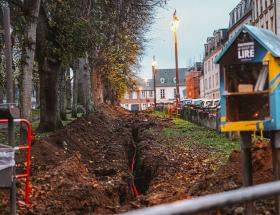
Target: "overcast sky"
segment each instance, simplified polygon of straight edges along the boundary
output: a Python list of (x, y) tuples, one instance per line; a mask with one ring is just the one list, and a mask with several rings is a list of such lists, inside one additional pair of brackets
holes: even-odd
[(178, 30), (179, 62), (179, 67), (185, 67), (196, 60), (197, 61), (203, 57), (204, 47), (207, 37), (212, 35), (215, 29), (224, 28), (228, 27), (230, 11), (241, 1), (239, 0), (168, 0), (168, 5), (163, 9), (158, 9), (157, 13), (157, 17), (149, 32), (147, 33), (147, 37), (150, 41), (147, 45), (141, 64), (142, 67), (139, 75), (142, 77), (151, 78), (151, 64), (153, 56), (155, 55), (157, 63), (157, 68), (175, 68), (175, 63), (174, 54), (173, 35), (171, 28), (172, 16), (175, 9), (177, 10), (177, 14), (180, 19), (180, 24)]

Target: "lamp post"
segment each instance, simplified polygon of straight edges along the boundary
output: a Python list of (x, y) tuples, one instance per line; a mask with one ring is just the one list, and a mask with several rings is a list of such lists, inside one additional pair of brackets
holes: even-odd
[(139, 100), (140, 106), (139, 110), (142, 111), (142, 87), (140, 87), (138, 88), (139, 92)]
[(178, 51), (177, 34), (177, 30), (179, 23), (179, 19), (176, 15), (176, 9), (173, 15), (172, 28), (172, 30), (174, 34), (175, 57), (176, 74), (176, 107), (178, 110), (180, 98), (179, 85), (179, 77), (178, 60)]
[(156, 64), (155, 56), (153, 56), (152, 69), (153, 74), (154, 86), (154, 110), (156, 110), (156, 68), (157, 62)]

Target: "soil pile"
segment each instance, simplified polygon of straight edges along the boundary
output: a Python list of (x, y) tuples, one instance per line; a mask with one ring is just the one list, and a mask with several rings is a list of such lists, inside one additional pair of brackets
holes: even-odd
[[(169, 138), (164, 134), (163, 129), (172, 126), (172, 122), (168, 119), (157, 118), (145, 113), (133, 114), (122, 109), (108, 106), (103, 106), (100, 110), (90, 115), (85, 116), (73, 122), (66, 127), (50, 135), (35, 143), (32, 148), (32, 174), (31, 178), (33, 191), (30, 198), (31, 206), (28, 211), (21, 209), (21, 214), (112, 214), (119, 213), (143, 207), (155, 205), (212, 193), (220, 192), (237, 188), (241, 186), (241, 161), (239, 152), (234, 152), (230, 158), (227, 164), (217, 170), (217, 160), (210, 158), (216, 153), (215, 149), (204, 145), (186, 144), (188, 138), (180, 140)], [(270, 148), (268, 143), (258, 142), (254, 148), (254, 169), (255, 183), (261, 183), (271, 180), (271, 173)], [(0, 208), (2, 213), (7, 203), (3, 197)], [(141, 195), (135, 196), (133, 190), (134, 183)], [(234, 213), (234, 209), (229, 208), (224, 211), (229, 214)], [(131, 171), (133, 164), (135, 172)], [(263, 204), (261, 206), (271, 207)]]
[[(186, 146), (171, 143), (167, 143), (167, 138), (162, 133), (162, 129), (173, 125), (170, 120), (157, 118), (144, 113), (138, 114), (133, 114), (122, 109), (104, 106), (102, 110), (76, 120), (65, 128), (54, 133), (34, 144), (32, 148), (32, 179), (33, 191), (30, 199), (31, 207), (28, 214), (112, 214), (162, 203), (189, 198), (186, 192), (186, 184), (193, 183), (204, 174), (213, 173), (212, 163), (208, 159), (208, 149), (200, 146)], [(131, 172), (131, 164), (134, 154), (133, 145), (136, 145), (135, 164), (135, 172)], [(140, 196), (134, 196), (132, 185), (133, 181), (140, 192)]]
[[(230, 157), (227, 163), (223, 166), (216, 172), (208, 175), (204, 175), (202, 179), (194, 184), (188, 186), (189, 194), (192, 196), (201, 196), (209, 194), (227, 191), (240, 188), (242, 187), (242, 170), (241, 155), (240, 151), (234, 151)], [(272, 181), (272, 163), (271, 146), (269, 141), (265, 140), (262, 141), (258, 140), (253, 145), (252, 151), (253, 167), (253, 178), (254, 184), (258, 184), (270, 182)], [(256, 201), (257, 214), (275, 214), (272, 198), (267, 200), (261, 201)], [(241, 214), (244, 210), (243, 205), (237, 205), (230, 208), (226, 208), (220, 211), (220, 213), (225, 214)]]

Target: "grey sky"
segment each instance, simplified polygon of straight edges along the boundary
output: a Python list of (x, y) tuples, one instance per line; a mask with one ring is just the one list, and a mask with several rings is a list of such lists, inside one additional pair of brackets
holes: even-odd
[(185, 67), (195, 60), (199, 60), (203, 56), (204, 48), (204, 44), (208, 36), (212, 36), (214, 29), (224, 28), (228, 27), (229, 19), (229, 13), (241, 0), (169, 0), (166, 9), (158, 9), (156, 20), (147, 36), (150, 40), (149, 44), (147, 44), (146, 50), (141, 63), (142, 66), (140, 76), (150, 78), (151, 76), (151, 64), (153, 55), (156, 55), (157, 68), (175, 68), (173, 37), (171, 29), (172, 16), (175, 9), (177, 10), (177, 14), (180, 19), (178, 31), (179, 59), (179, 67)]

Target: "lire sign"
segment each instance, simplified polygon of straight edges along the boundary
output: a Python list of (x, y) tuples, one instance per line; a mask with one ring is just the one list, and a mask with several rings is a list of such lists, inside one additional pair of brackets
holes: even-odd
[(238, 59), (242, 61), (245, 61), (253, 59), (255, 56), (255, 46), (254, 42), (249, 42), (245, 43), (242, 43), (238, 44)]

